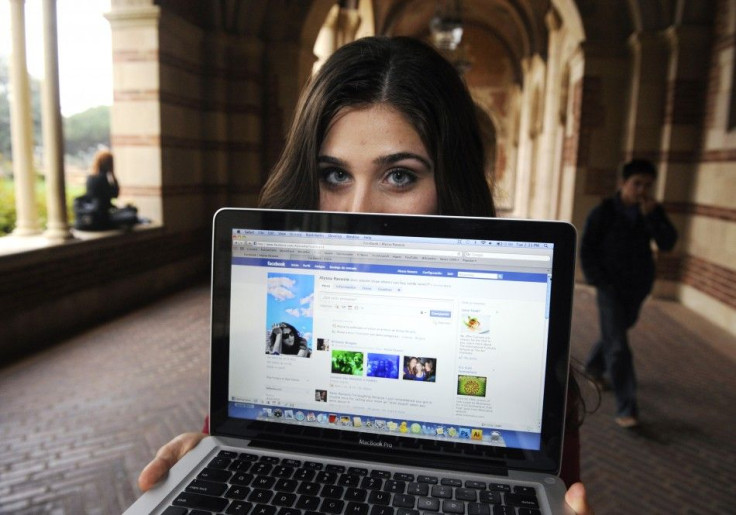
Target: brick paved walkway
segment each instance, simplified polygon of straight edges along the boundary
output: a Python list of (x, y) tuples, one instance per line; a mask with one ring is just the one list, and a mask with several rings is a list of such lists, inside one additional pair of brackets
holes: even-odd
[[(138, 496), (137, 473), (161, 444), (180, 432), (199, 428), (207, 405), (208, 331), (208, 288), (201, 285), (83, 333), (43, 353), (0, 370), (0, 513), (29, 514), (118, 514)], [(612, 394), (604, 394), (600, 408), (583, 425), (583, 475), (598, 515), (640, 513), (735, 513), (736, 443), (732, 433), (736, 422), (736, 340), (677, 304), (651, 300), (645, 307), (642, 320), (631, 334), (639, 377), (643, 427), (637, 431), (623, 431), (612, 423)], [(597, 330), (593, 292), (584, 286), (576, 290), (573, 342), (574, 356), (583, 357)]]

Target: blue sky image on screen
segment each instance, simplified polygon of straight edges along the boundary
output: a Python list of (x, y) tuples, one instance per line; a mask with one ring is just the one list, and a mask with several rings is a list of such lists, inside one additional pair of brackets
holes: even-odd
[(267, 321), (266, 331), (268, 335), (273, 325), (282, 322), (286, 322), (294, 326), (307, 341), (310, 349), (312, 349), (314, 284), (314, 277), (310, 275), (275, 273), (268, 273)]

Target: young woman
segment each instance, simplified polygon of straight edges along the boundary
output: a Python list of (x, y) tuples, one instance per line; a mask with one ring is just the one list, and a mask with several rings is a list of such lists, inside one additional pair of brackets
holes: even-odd
[[(491, 193), (484, 171), (485, 154), (476, 117), (474, 104), (464, 84), (452, 66), (432, 48), (414, 39), (373, 37), (360, 39), (337, 50), (310, 82), (302, 94), (284, 151), (262, 191), (260, 205), (267, 208), (479, 216), (496, 216)], [(159, 450), (155, 458), (142, 472), (139, 479), (140, 489), (147, 490), (204, 437), (203, 433), (187, 433), (177, 437)], [(578, 514), (591, 514), (582, 484), (574, 483), (565, 498)], [(573, 458), (573, 468), (577, 473), (577, 403), (573, 401), (570, 419), (574, 445), (565, 447), (566, 456)]]

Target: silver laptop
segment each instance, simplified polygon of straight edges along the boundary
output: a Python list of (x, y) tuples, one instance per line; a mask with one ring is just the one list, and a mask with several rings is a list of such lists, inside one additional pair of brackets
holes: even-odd
[(567, 514), (559, 472), (564, 426), (576, 233), (570, 224), (558, 222), (428, 216), (413, 216), (224, 208), (216, 213), (213, 224), (210, 437), (203, 441), (171, 470), (167, 478), (135, 502), (126, 513), (209, 513), (281, 515), (319, 513), (407, 515), (421, 513), (507, 514)]

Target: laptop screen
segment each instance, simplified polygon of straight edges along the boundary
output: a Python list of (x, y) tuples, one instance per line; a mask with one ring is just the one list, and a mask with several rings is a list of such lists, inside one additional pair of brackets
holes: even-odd
[(223, 208), (214, 217), (213, 236), (210, 428), (213, 435), (247, 440), (250, 446), (366, 459), (472, 471), (522, 470), (555, 473), (559, 468), (565, 413), (576, 233), (570, 223), (463, 217), (369, 214)]
[(553, 281), (554, 242), (436, 236), (326, 232), (236, 226), (230, 227), (229, 366), (227, 388), (227, 415), (233, 419), (276, 422), (287, 425), (321, 427), (356, 433), (369, 444), (384, 445), (375, 435), (390, 435), (429, 441), (449, 441), (540, 451), (549, 337), (550, 298)]

